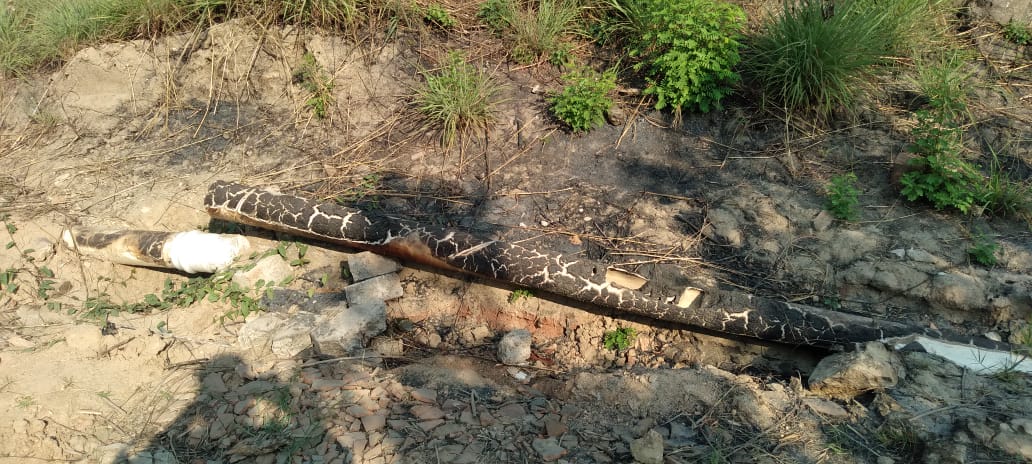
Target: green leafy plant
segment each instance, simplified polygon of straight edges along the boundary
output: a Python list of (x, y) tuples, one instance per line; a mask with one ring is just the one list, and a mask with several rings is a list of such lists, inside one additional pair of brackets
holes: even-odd
[(655, 97), (655, 107), (660, 110), (670, 108), (679, 119), (682, 109), (695, 108), (704, 112), (720, 107), (720, 101), (731, 92), (731, 86), (740, 79), (734, 69), (739, 62), (740, 30), (744, 25), (745, 16), (740, 7), (717, 0), (622, 0), (617, 2), (617, 11), (624, 15), (624, 28), (629, 44), (629, 54), (640, 61), (633, 66), (637, 70), (644, 70), (648, 85), (644, 93)]
[(445, 8), (439, 4), (434, 3), (428, 6), (424, 15), (424, 20), (441, 29), (450, 29), (456, 26), (457, 22)]
[(856, 186), (857, 176), (852, 172), (832, 177), (827, 187), (826, 208), (832, 215), (841, 220), (850, 221), (856, 220), (859, 216), (859, 201), (858, 199), (859, 191)]
[(970, 258), (981, 265), (988, 267), (994, 266), (997, 262), (997, 253), (1001, 247), (995, 241), (981, 233), (974, 235), (974, 243), (967, 251)]
[(1003, 33), (1006, 39), (1018, 45), (1028, 45), (1032, 44), (1032, 27), (1011, 20), (1008, 24), (1004, 26)]
[(983, 181), (976, 167), (960, 157), (961, 137), (960, 130), (954, 126), (940, 114), (932, 114), (926, 111), (918, 112), (919, 124), (913, 131), (916, 139), (909, 150), (919, 156), (909, 162), (916, 170), (906, 173), (901, 179), (901, 194), (911, 202), (922, 198), (931, 202), (937, 209), (954, 208), (966, 214), (975, 203), (976, 194)]
[(448, 147), (452, 146), (457, 137), (463, 137), (477, 130), (486, 130), (493, 121), (495, 97), (499, 91), (499, 86), (487, 73), (467, 63), (459, 51), (451, 51), (441, 69), (433, 72), (425, 72), (426, 84), (418, 90), (415, 103), (433, 125), (440, 127), (442, 144)]
[(487, 25), (489, 29), (496, 33), (500, 33), (508, 29), (515, 14), (514, 6), (510, 0), (488, 0), (480, 4), (478, 10), (477, 17)]
[(333, 96), (332, 91), (334, 86), (331, 78), (325, 74), (312, 53), (308, 52), (303, 55), (301, 64), (293, 75), (293, 81), (311, 94), (306, 101), (305, 106), (312, 110), (313, 114), (322, 120), (327, 117), (328, 111), (333, 102)]
[(562, 122), (570, 127), (574, 132), (587, 131), (604, 123), (606, 113), (611, 107), (613, 103), (608, 94), (616, 85), (616, 72), (612, 69), (600, 74), (587, 67), (578, 67), (563, 76), (567, 84), (561, 93), (549, 98), (553, 114)]
[(620, 328), (613, 331), (606, 332), (603, 337), (603, 345), (606, 349), (620, 351), (628, 349), (632, 344), (637, 334), (634, 328), (624, 327), (626, 328)]
[(785, 0), (783, 13), (765, 26), (761, 32), (749, 40), (746, 58), (743, 62), (744, 74), (761, 90), (763, 103), (791, 112), (809, 111), (824, 119), (836, 108), (850, 108), (858, 94), (886, 62), (894, 40), (893, 29), (887, 25), (887, 8), (865, 8), (861, 1), (849, 0), (834, 4), (834, 13), (827, 17), (827, 3), (821, 0)]
[(528, 289), (514, 289), (509, 295), (507, 299), (508, 303), (512, 304), (522, 299), (528, 299), (533, 297), (533, 292)]

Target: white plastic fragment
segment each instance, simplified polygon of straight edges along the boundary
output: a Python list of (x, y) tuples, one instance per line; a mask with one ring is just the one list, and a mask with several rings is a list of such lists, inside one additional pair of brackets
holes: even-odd
[(244, 237), (239, 235), (224, 235), (208, 233), (197, 231), (175, 233), (166, 241), (163, 251), (163, 258), (175, 268), (188, 273), (209, 273), (224, 269), (231, 265), (237, 256), (246, 251), (249, 246), (248, 240)]
[(1022, 355), (1012, 352), (995, 350), (964, 344), (943, 341), (920, 335), (909, 336), (887, 340), (897, 351), (913, 343), (917, 343), (925, 352), (939, 356), (961, 367), (980, 374), (992, 374), (1009, 371), (1016, 371), (1032, 373), (1032, 360)]

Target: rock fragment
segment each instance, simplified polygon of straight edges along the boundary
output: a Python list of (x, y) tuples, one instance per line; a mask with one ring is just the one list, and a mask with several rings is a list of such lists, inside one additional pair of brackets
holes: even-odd
[(293, 268), (283, 258), (278, 255), (271, 255), (261, 259), (255, 263), (253, 268), (247, 271), (234, 273), (231, 281), (244, 288), (254, 288), (259, 281), (268, 282), (279, 284), (288, 278), (293, 276)]
[(532, 337), (530, 332), (524, 329), (518, 329), (509, 332), (502, 338), (498, 345), (497, 352), (497, 357), (501, 363), (511, 365), (517, 365), (525, 362), (531, 357), (531, 349)]
[(316, 349), (321, 353), (333, 356), (341, 356), (351, 353), (364, 347), (367, 341), (386, 330), (386, 306), (381, 300), (347, 307), (342, 306), (335, 310), (327, 312), (325, 316), (319, 318), (311, 332)]
[(356, 306), (371, 303), (380, 302), (400, 298), (403, 294), (403, 289), (401, 285), (399, 277), (395, 274), (388, 274), (375, 277), (350, 285), (344, 288), (349, 305)]
[(561, 447), (555, 438), (535, 438), (532, 443), (532, 447), (544, 461), (548, 462), (555, 461), (567, 454), (567, 450)]
[(864, 392), (882, 390), (895, 386), (903, 372), (902, 363), (896, 354), (887, 350), (883, 344), (878, 342), (869, 342), (859, 351), (835, 354), (822, 359), (809, 376), (810, 390), (824, 396), (841, 399), (850, 399)]
[(347, 263), (351, 275), (355, 282), (358, 282), (382, 275), (394, 273), (400, 270), (401, 266), (398, 262), (368, 251), (359, 253), (348, 258)]
[(663, 464), (663, 438), (655, 429), (651, 429), (642, 437), (631, 442), (630, 446), (632, 455), (636, 461), (642, 464)]

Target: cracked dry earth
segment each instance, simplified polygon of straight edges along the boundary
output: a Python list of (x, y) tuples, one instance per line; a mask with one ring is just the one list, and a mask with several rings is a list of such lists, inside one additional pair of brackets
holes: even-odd
[[(245, 315), (231, 299), (207, 299), (169, 308), (150, 307), (147, 297), (187, 285), (188, 276), (162, 270), (129, 267), (77, 255), (59, 244), (61, 230), (71, 226), (172, 231), (228, 228), (205, 215), (202, 198), (215, 179), (269, 186), (501, 239), (628, 266), (659, 285), (734, 288), (774, 298), (923, 322), (1020, 343), (1032, 309), (1032, 239), (1023, 223), (954, 217), (900, 202), (887, 182), (892, 159), (903, 149), (900, 110), (868, 115), (870, 122), (796, 140), (747, 116), (749, 109), (731, 105), (725, 113), (688, 117), (680, 128), (628, 101), (619, 102), (627, 119), (579, 137), (557, 131), (539, 89), (558, 90), (557, 70), (496, 68), (506, 94), (485, 148), (473, 143), (461, 153), (443, 152), (409, 107), (408, 98), (443, 38), (429, 34), (356, 44), (342, 38), (278, 29), (257, 32), (240, 21), (214, 25), (199, 43), (187, 35), (87, 48), (50, 73), (2, 83), (0, 206), (15, 245), (0, 252), (0, 265), (20, 286), (0, 299), (0, 462), (283, 463), (760, 462), (764, 463), (1025, 462), (1032, 459), (1032, 389), (1024, 374), (987, 375), (918, 351), (890, 351), (877, 343), (846, 355), (719, 337), (535, 294), (520, 298), (514, 289), (407, 265), (364, 280), (355, 270), (361, 254), (316, 242), (302, 242), (251, 227), (231, 229), (248, 237), (252, 250), (234, 277), (265, 310)], [(1029, 173), (1028, 101), (1003, 91), (984, 95), (985, 107), (1010, 107), (975, 129), (987, 137), (1012, 140), (1014, 173)], [(834, 223), (822, 210), (822, 178), (853, 166), (863, 178), (863, 218), (855, 224)], [(307, 49), (336, 83), (330, 119), (315, 119), (304, 106), (309, 95), (291, 80)], [(994, 234), (1003, 248), (998, 266), (989, 270), (968, 263), (969, 219)], [(317, 336), (342, 317), (353, 323), (344, 345)], [(606, 348), (605, 333), (631, 327), (638, 334), (624, 350)], [(1011, 52), (1015, 82), (1029, 81)], [(359, 287), (372, 288), (369, 298), (355, 302)], [(503, 52), (486, 50), (491, 69)], [(184, 63), (176, 59), (187, 46), (194, 50)]]

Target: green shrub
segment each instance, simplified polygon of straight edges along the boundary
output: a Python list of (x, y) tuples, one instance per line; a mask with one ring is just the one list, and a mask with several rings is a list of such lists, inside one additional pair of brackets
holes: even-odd
[(636, 336), (636, 331), (632, 328), (621, 328), (613, 331), (606, 332), (603, 337), (603, 345), (606, 349), (620, 351), (628, 349), (632, 344)]
[(463, 136), (477, 129), (486, 129), (493, 120), (494, 98), (499, 90), (498, 84), (485, 72), (467, 63), (460, 52), (454, 51), (449, 53), (447, 60), (441, 69), (435, 72), (425, 72), (426, 84), (418, 90), (415, 103), (431, 122), (439, 126), (443, 145), (450, 147), (458, 136)]
[(1032, 44), (1032, 30), (1029, 26), (1020, 24), (1011, 20), (1004, 28), (1003, 32), (1006, 39), (1016, 44), (1023, 45), (1028, 45)]
[(635, 70), (644, 70), (648, 85), (644, 93), (656, 97), (656, 109), (670, 108), (678, 118), (682, 109), (694, 108), (704, 112), (720, 107), (720, 100), (731, 92), (731, 86), (738, 81), (738, 74), (733, 70), (739, 61), (739, 32), (746, 19), (741, 8), (718, 0), (615, 0), (614, 8), (623, 18), (621, 29), (628, 38), (630, 56), (640, 60), (635, 66)]
[(839, 175), (833, 177), (827, 187), (826, 208), (832, 215), (841, 220), (850, 221), (856, 220), (859, 216), (859, 201), (858, 199), (859, 191), (856, 186), (857, 181), (857, 177), (853, 172)]
[(933, 115), (926, 111), (918, 112), (919, 124), (913, 131), (916, 139), (909, 151), (922, 156), (913, 159), (910, 164), (918, 169), (904, 175), (901, 179), (901, 194), (912, 202), (922, 198), (928, 200), (938, 209), (952, 207), (966, 214), (975, 203), (976, 195), (983, 181), (977, 168), (960, 157), (961, 143), (961, 131), (941, 115)]
[(588, 67), (580, 67), (573, 70), (562, 77), (567, 84), (561, 93), (550, 98), (552, 112), (559, 120), (570, 127), (574, 132), (587, 131), (604, 123), (606, 113), (612, 105), (612, 101), (607, 94), (616, 87), (616, 75), (615, 70), (610, 70), (600, 75)]
[(431, 4), (426, 10), (424, 17), (425, 20), (435, 26), (441, 29), (449, 29), (455, 27), (457, 23), (447, 10), (438, 4)]
[(768, 24), (760, 33), (749, 40), (744, 65), (744, 73), (761, 90), (763, 103), (783, 109), (791, 113), (805, 110), (814, 112), (818, 117), (824, 118), (837, 108), (849, 108), (857, 95), (878, 70), (877, 65), (884, 64), (894, 42), (893, 29), (887, 26), (885, 9), (865, 8), (856, 1), (848, 0), (835, 3), (835, 13), (826, 18), (825, 2), (818, 0), (785, 0), (783, 14)]

